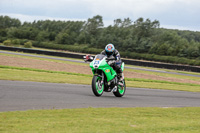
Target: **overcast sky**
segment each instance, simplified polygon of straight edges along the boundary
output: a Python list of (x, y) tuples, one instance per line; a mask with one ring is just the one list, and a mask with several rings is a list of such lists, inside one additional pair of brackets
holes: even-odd
[(153, 21), (155, 19), (159, 21), (161, 25), (160, 27), (175, 29), (187, 30), (200, 31), (200, 0), (0, 0), (0, 15), (8, 15), (8, 16), (20, 19), (23, 23), (25, 21), (44, 20), (48, 19), (53, 20), (81, 20), (85, 21), (89, 18), (91, 18), (96, 15), (101, 15), (103, 18), (105, 26), (112, 25), (114, 20), (119, 18), (123, 19), (129, 17), (133, 22), (140, 17), (147, 18)]

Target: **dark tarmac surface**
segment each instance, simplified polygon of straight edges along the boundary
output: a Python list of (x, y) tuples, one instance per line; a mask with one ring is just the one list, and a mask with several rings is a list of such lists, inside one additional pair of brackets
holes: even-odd
[(200, 107), (200, 93), (187, 92), (181, 91), (161, 90), (155, 89), (133, 88), (128, 87), (126, 93), (123, 98), (119, 98), (115, 97), (112, 93), (104, 93), (101, 97), (97, 97), (93, 95), (90, 85), (77, 85), (69, 84), (47, 83), (32, 82), (16, 81), (12, 81), (0, 80), (0, 112), (9, 111), (27, 110), (50, 109), (80, 108), (97, 107)]

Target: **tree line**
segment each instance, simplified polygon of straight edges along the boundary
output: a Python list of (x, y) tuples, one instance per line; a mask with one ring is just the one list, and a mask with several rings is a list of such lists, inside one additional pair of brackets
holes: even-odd
[(200, 59), (200, 32), (175, 30), (160, 28), (160, 22), (157, 20), (152, 21), (149, 19), (139, 18), (133, 22), (130, 18), (121, 19), (117, 19), (113, 21), (113, 25), (110, 25), (104, 28), (103, 20), (102, 16), (97, 15), (92, 18), (90, 18), (86, 21), (60, 21), (50, 20), (29, 22), (25, 22), (21, 23), (19, 19), (11, 18), (8, 16), (0, 16), (0, 43), (10, 39), (13, 43), (18, 44), (24, 45), (27, 41), (31, 41), (35, 46), (42, 47), (51, 47), (62, 46), (74, 48), (79, 47), (83, 47), (86, 49), (96, 48), (97, 49), (104, 49), (105, 45), (109, 43), (113, 43), (118, 50), (122, 52), (124, 51), (128, 54), (123, 55), (125, 56), (132, 53), (154, 55), (171, 56), (182, 57), (192, 59)]

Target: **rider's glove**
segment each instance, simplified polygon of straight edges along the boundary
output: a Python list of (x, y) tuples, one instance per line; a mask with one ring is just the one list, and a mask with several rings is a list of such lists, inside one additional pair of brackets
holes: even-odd
[(85, 62), (89, 61), (89, 62), (93, 61), (93, 57), (89, 54), (85, 56), (83, 56)]

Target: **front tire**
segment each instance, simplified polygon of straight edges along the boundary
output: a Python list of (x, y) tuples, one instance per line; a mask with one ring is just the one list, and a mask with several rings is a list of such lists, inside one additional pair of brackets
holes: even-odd
[(104, 83), (102, 83), (102, 79), (101, 78), (97, 76), (93, 76), (92, 83), (92, 90), (95, 96), (99, 96), (98, 97), (102, 95), (104, 90)]
[(112, 93), (117, 97), (121, 97), (125, 94), (126, 88), (125, 80), (121, 81), (123, 82), (123, 86), (118, 85), (117, 87), (117, 91)]

